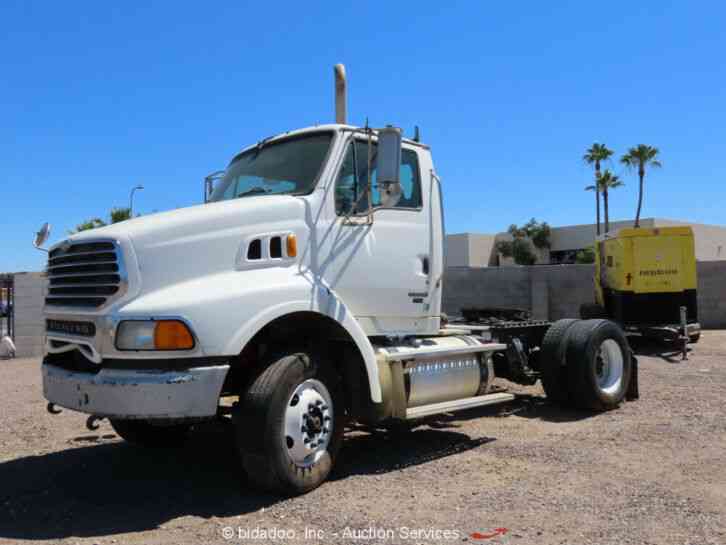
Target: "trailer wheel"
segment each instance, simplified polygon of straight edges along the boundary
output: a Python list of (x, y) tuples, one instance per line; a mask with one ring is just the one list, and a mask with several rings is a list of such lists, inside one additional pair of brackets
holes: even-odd
[(115, 432), (126, 441), (139, 446), (155, 448), (163, 448), (178, 447), (185, 443), (192, 425), (187, 424), (161, 425), (155, 425), (146, 420), (126, 419), (109, 419), (110, 423)]
[(608, 315), (606, 309), (598, 303), (585, 303), (580, 306), (580, 318), (584, 320), (595, 319), (607, 319)]
[(570, 399), (568, 388), (568, 380), (566, 364), (566, 354), (570, 328), (579, 320), (573, 319), (561, 319), (554, 323), (547, 331), (544, 337), (538, 359), (540, 367), (542, 385), (548, 400), (557, 404), (567, 404)]
[(325, 359), (320, 355), (293, 352), (276, 359), (260, 374), (240, 399), (239, 411), (235, 419), (237, 440), (243, 466), (251, 482), (259, 488), (288, 495), (302, 494), (315, 488), (325, 481), (333, 466), (342, 441), (344, 422), (344, 407), (340, 379)]
[(568, 387), (573, 405), (583, 409), (606, 410), (617, 407), (624, 398), (628, 389), (632, 372), (632, 354), (625, 335), (618, 325), (608, 320), (585, 320), (572, 325), (567, 350)]

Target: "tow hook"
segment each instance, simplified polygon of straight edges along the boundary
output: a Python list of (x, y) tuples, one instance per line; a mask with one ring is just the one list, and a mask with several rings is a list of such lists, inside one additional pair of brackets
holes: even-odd
[(86, 421), (86, 426), (88, 430), (93, 431), (97, 430), (100, 427), (97, 422), (104, 420), (105, 417), (98, 416), (94, 415), (90, 415)]
[(55, 404), (51, 402), (52, 403), (48, 403), (46, 408), (47, 412), (54, 415), (59, 414), (63, 411), (62, 410), (57, 408), (56, 408)]

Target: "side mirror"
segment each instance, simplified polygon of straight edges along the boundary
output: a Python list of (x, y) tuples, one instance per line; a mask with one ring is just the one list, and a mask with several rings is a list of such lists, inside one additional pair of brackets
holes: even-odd
[(36, 234), (35, 238), (33, 242), (33, 246), (37, 249), (45, 251), (42, 247), (46, 242), (49, 238), (51, 229), (50, 224), (46, 222), (42, 226)]
[(222, 170), (220, 171), (216, 171), (208, 175), (204, 179), (204, 203), (208, 203), (214, 190), (214, 182), (219, 179), (222, 178), (226, 171)]
[(386, 127), (378, 131), (377, 162), (377, 177), (380, 194), (381, 204), (384, 207), (394, 207), (399, 201), (402, 195), (400, 180), (401, 150), (402, 144), (402, 133), (400, 128)]

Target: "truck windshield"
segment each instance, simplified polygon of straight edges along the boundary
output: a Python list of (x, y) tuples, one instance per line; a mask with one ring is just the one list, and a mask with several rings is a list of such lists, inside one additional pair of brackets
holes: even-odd
[(328, 152), (332, 138), (332, 132), (320, 132), (269, 143), (262, 142), (255, 147), (243, 153), (234, 159), (227, 169), (221, 181), (212, 193), (210, 201), (219, 201), (251, 196), (275, 194), (303, 195), (311, 192)]

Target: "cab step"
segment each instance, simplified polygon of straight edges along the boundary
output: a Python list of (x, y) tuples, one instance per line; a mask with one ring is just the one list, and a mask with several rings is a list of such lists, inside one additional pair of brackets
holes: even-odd
[(409, 408), (406, 411), (406, 420), (410, 420), (437, 414), (459, 411), (473, 408), (483, 406), (511, 401), (515, 399), (515, 395), (508, 393), (493, 393), (472, 397)]

